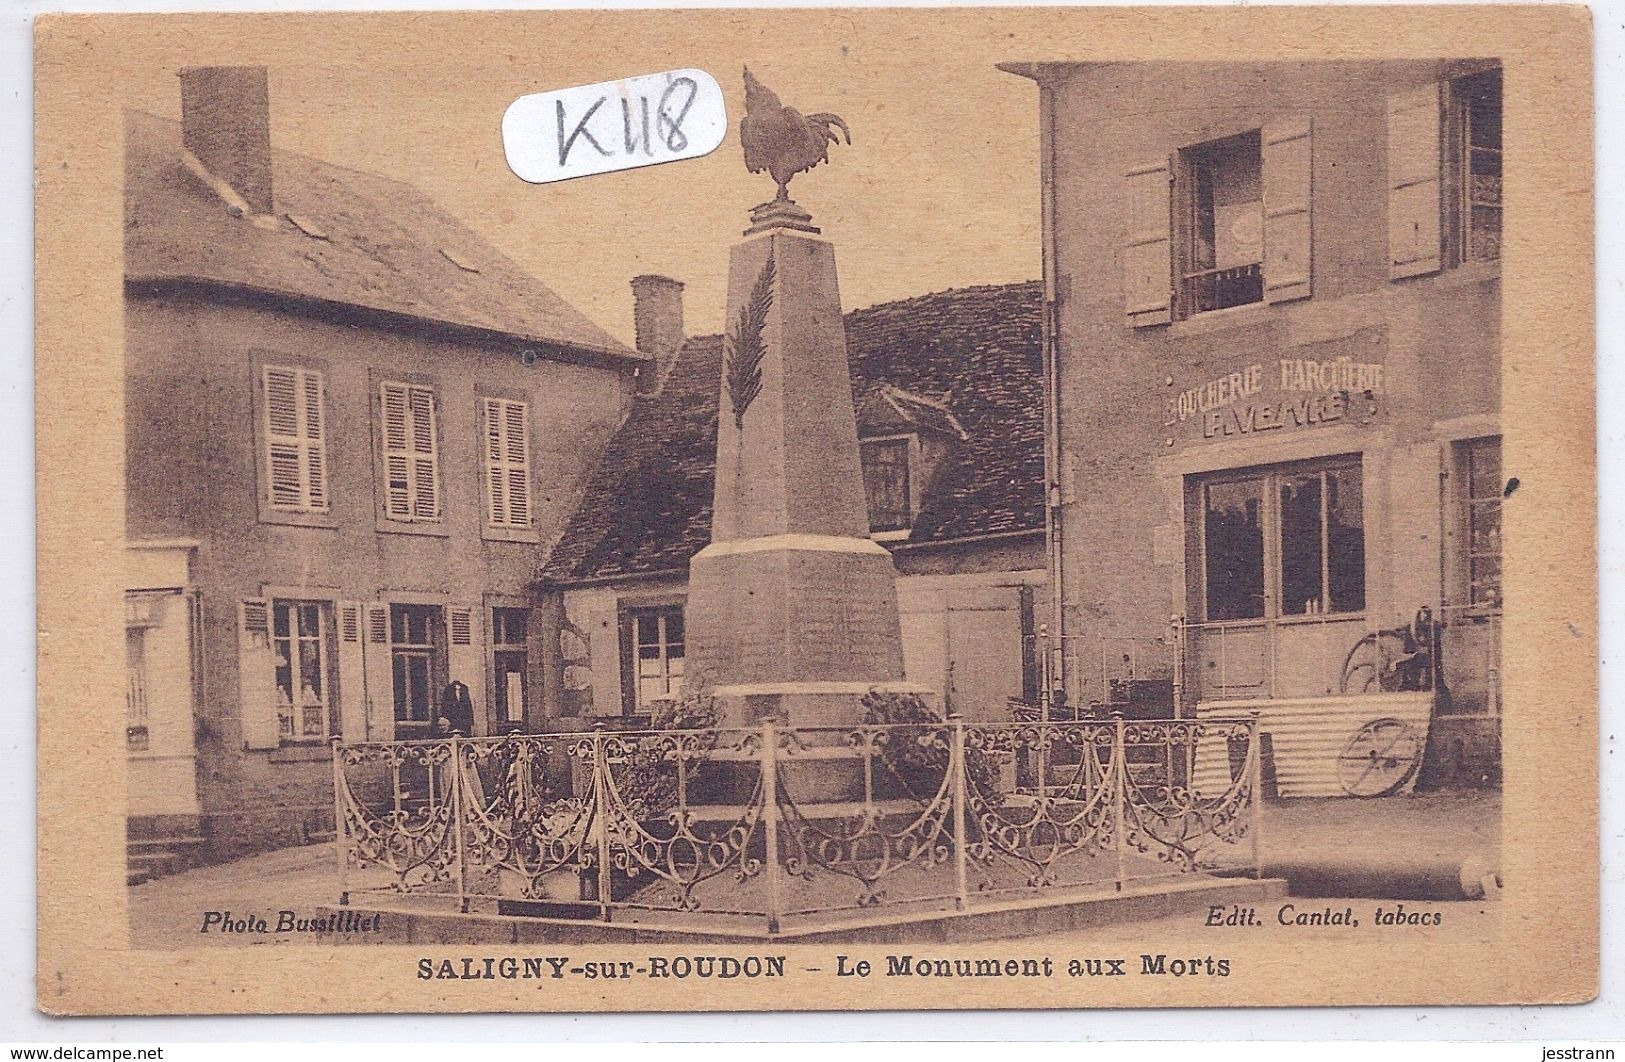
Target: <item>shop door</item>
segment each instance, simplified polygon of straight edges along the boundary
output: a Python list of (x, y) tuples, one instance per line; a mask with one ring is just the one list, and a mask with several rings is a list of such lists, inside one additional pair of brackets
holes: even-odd
[(1305, 464), (1239, 471), (1197, 479), (1192, 484), (1192, 611), (1199, 619), (1191, 625), (1186, 673), (1187, 700), (1226, 700), (1324, 696), (1356, 691), (1345, 689), (1344, 662), (1366, 631), (1362, 471), (1358, 456)]

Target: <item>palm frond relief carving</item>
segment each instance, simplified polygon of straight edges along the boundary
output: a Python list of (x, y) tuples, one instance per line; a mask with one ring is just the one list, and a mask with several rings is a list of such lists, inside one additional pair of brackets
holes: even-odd
[(775, 279), (775, 263), (771, 253), (759, 273), (748, 298), (740, 307), (735, 327), (725, 338), (725, 377), (737, 428), (742, 428), (744, 414), (762, 389), (762, 362), (765, 351), (764, 329), (773, 303), (773, 287)]

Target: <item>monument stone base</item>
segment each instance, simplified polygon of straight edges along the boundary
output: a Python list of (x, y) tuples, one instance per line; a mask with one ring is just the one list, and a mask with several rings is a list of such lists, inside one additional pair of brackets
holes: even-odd
[(892, 559), (884, 548), (867, 539), (840, 536), (780, 535), (710, 544), (692, 559), (688, 603), (688, 682), (710, 690), (728, 723), (748, 726), (770, 716), (792, 727), (849, 726), (862, 720), (861, 697), (873, 688), (923, 694), (928, 692), (905, 684)]

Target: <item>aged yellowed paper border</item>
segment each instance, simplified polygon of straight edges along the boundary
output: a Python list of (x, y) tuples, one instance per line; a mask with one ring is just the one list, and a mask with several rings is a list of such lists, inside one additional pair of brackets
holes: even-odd
[[(58, 1014), (406, 1011), (812, 1009), (1580, 1002), (1595, 994), (1598, 973), (1597, 748), (1590, 26), (1583, 8), (1454, 7), (1446, 8), (852, 10), (184, 16), (61, 16), (37, 26), (37, 357), (39, 625), (39, 1006)], [(1498, 930), (1479, 939), (1359, 938), (1309, 949), (1228, 943), (1235, 974), (1223, 980), (1017, 981), (844, 980), (831, 976), (835, 952), (880, 963), (893, 946), (774, 946), (798, 973), (781, 980), (625, 982), (420, 981), (418, 958), (510, 953), (448, 941), (373, 948), (319, 946), (161, 952), (130, 950), (122, 879), (124, 742), (119, 725), (121, 580), (123, 404), (121, 400), (122, 84), (188, 65), (276, 63), (293, 52), (361, 66), (374, 54), (421, 55), (424, 67), (478, 70), (487, 63), (548, 62), (560, 86), (598, 81), (575, 67), (610, 39), (626, 75), (691, 66), (730, 72), (758, 55), (823, 76), (862, 81), (863, 64), (844, 61), (850, 43), (885, 41), (914, 55), (985, 64), (1012, 59), (1291, 59), (1497, 56), (1506, 67), (1506, 135), (1521, 161), (1507, 171), (1508, 212), (1502, 274), (1505, 467), (1521, 484), (1506, 512), (1506, 615), (1502, 898)], [(1032, 938), (930, 949), (943, 955), (1071, 958)], [(572, 949), (601, 960), (696, 952), (696, 945), (604, 945)], [(1197, 931), (1155, 942), (1159, 952), (1209, 954), (1215, 943)], [(1102, 938), (1133, 955), (1145, 944), (1128, 924)], [(422, 168), (463, 166), (424, 144)], [(759, 953), (763, 949), (702, 945), (704, 955)], [(481, 166), (504, 165), (494, 137)], [(924, 198), (897, 211), (941, 209)]]

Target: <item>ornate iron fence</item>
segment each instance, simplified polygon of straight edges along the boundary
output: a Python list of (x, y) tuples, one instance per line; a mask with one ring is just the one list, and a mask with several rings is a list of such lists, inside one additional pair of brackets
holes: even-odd
[(780, 929), (962, 910), (1023, 897), (1053, 897), (1056, 903), (1206, 871), (1259, 874), (1259, 751), (1256, 719), (973, 723), (956, 716), (941, 722), (790, 729), (769, 721), (751, 728), (527, 735), (334, 745), (333, 768), (341, 903), (368, 893), (436, 900), (463, 910), (705, 928), (751, 925)]

